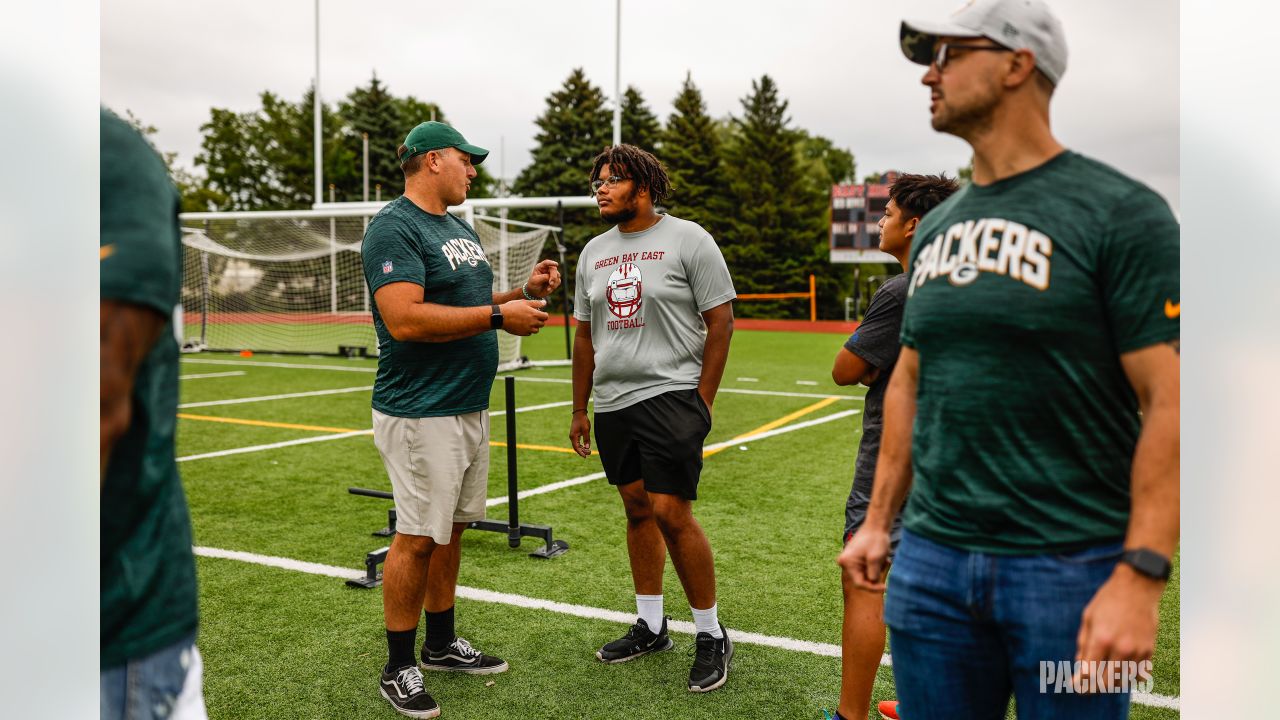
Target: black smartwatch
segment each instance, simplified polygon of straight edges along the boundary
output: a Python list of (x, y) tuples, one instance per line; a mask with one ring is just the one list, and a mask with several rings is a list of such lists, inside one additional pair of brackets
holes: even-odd
[(499, 305), (493, 304), (491, 307), (491, 314), (490, 321), (491, 329), (497, 330), (502, 328), (504, 319)]
[(1165, 581), (1169, 579), (1171, 572), (1171, 563), (1168, 558), (1152, 550), (1145, 548), (1134, 548), (1125, 550), (1120, 558), (1120, 562), (1127, 564), (1141, 574), (1154, 579)]

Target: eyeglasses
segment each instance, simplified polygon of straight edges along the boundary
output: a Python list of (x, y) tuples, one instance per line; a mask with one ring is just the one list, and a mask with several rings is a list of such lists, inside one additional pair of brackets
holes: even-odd
[(952, 51), (959, 50), (980, 50), (991, 51), (1012, 52), (1012, 49), (997, 45), (967, 45), (944, 42), (939, 44), (933, 59), (933, 63), (941, 73), (952, 58), (953, 60)]
[(593, 195), (598, 193), (601, 187), (608, 185), (611, 189), (622, 181), (629, 178), (613, 175), (602, 180), (598, 179), (592, 181), (590, 185)]

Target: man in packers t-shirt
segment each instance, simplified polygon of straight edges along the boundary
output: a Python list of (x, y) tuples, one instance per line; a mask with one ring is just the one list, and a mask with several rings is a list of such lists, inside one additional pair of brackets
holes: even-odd
[(1001, 718), (1012, 693), (1020, 717), (1126, 718), (1134, 678), (1150, 677), (1158, 608), (1178, 536), (1179, 358), (1179, 228), (1165, 202), (1150, 189), (1103, 164), (1062, 148), (1049, 130), (1049, 101), (1066, 65), (1066, 45), (1060, 24), (1041, 0), (978, 0), (941, 22), (903, 22), (901, 44), (907, 57), (929, 67), (922, 80), (931, 90), (932, 127), (964, 138), (973, 147), (973, 182), (935, 209), (919, 224), (913, 245), (900, 358), (885, 397), (885, 425), (871, 508), (854, 541), (855, 581), (879, 589), (891, 519), (911, 487), (885, 605), (902, 717)]
[(101, 548), (100, 709), (103, 720), (139, 717), (158, 718), (203, 718), (205, 713), (201, 689), (201, 662), (194, 643), (197, 627), (197, 593), (188, 508), (176, 464), (174, 443), (178, 392), (178, 344), (173, 320), (180, 296), (182, 263), (178, 218), (179, 196), (159, 155), (133, 127), (106, 109), (100, 111), (100, 390)]
[[(555, 261), (540, 261), (523, 288), (494, 293), (492, 269), (473, 228), (446, 210), (464, 202), (475, 168), (488, 155), (447, 124), (431, 121), (414, 127), (397, 151), (405, 178), (405, 194), (389, 203), (368, 223), (361, 250), (364, 275), (375, 302), (372, 313), (379, 347), (379, 360), (372, 400), (374, 439), (391, 482), (397, 515), (396, 532), (383, 569), (384, 616), (389, 656), (381, 676), (380, 693), (402, 714), (417, 718), (437, 717), (441, 709), (424, 687), (421, 669), (480, 674), (505, 672), (508, 663), (478, 651), (454, 632), (454, 602), (460, 558), (460, 537), (469, 522), (485, 518), (489, 452), (488, 401), (497, 366), (496, 328), (518, 335), (534, 334), (546, 322), (545, 299), (560, 283)], [(426, 635), (419, 668), (416, 643), (419, 608), (426, 616)]]
[(718, 621), (713, 557), (706, 537), (692, 513), (702, 466), (702, 444), (711, 427), (711, 410), (726, 362), (732, 331), (732, 300), (736, 296), (726, 264), (712, 237), (697, 224), (654, 211), (671, 187), (664, 167), (651, 153), (625, 143), (608, 149), (595, 158), (590, 181), (603, 219), (616, 226), (588, 242), (577, 263), (575, 316), (578, 322), (573, 357), (573, 412), (569, 442), (583, 458), (590, 455), (590, 428), (586, 405), (595, 386), (595, 435), (609, 483), (618, 488), (627, 518), (627, 543), (637, 600), (638, 620), (622, 638), (607, 643), (595, 653), (602, 662), (619, 663), (672, 647), (663, 610), (662, 577), (668, 548), (690, 605), (696, 628), (696, 655), (687, 681), (690, 692), (709, 692), (725, 683), (734, 646)]

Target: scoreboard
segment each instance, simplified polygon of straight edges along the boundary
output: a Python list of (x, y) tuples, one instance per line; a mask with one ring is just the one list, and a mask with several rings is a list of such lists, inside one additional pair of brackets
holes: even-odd
[(899, 174), (891, 170), (883, 175), (882, 182), (851, 185), (833, 185), (831, 191), (830, 220), (830, 262), (835, 263), (892, 263), (897, 261), (879, 250), (879, 222), (882, 217), (889, 198), (889, 189)]

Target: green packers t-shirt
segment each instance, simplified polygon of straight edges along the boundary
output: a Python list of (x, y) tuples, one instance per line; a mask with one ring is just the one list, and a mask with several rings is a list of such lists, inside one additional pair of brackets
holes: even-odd
[[(371, 296), (382, 286), (396, 282), (409, 282), (423, 287), (426, 303), (461, 307), (490, 306), (493, 300), (493, 271), (475, 232), (467, 223), (446, 212), (439, 216), (426, 212), (402, 195), (389, 203), (368, 223), (361, 251), (364, 272)], [(458, 415), (487, 409), (498, 358), (497, 339), (493, 331), (454, 341), (439, 343), (399, 341), (390, 335), (375, 302), (372, 311), (379, 349), (379, 361), (372, 402), (373, 409), (388, 415), (413, 418)]]
[(1152, 190), (1091, 159), (1067, 150), (1037, 168), (986, 186), (967, 186), (926, 215), (915, 235), (901, 341), (919, 352), (919, 380), (912, 450), (914, 484), (903, 518), (907, 529), (937, 541), (975, 551), (1012, 554), (1055, 552), (1123, 539), (1129, 518), (1131, 463), (1140, 428), (1137, 399), (1121, 367), (1120, 354), (1179, 338), (1179, 227), (1166, 203)]
[(170, 319), (138, 370), (134, 383), (130, 426), (113, 447), (102, 483), (100, 510), (101, 543), (100, 662), (104, 669), (147, 655), (176, 642), (197, 629), (197, 601), (189, 512), (175, 461), (174, 443), (178, 389), (178, 346), (171, 318), (179, 301), (181, 281), (181, 250), (178, 220), (179, 198), (161, 158), (131, 126), (104, 109), (100, 121), (100, 298), (142, 306)]

